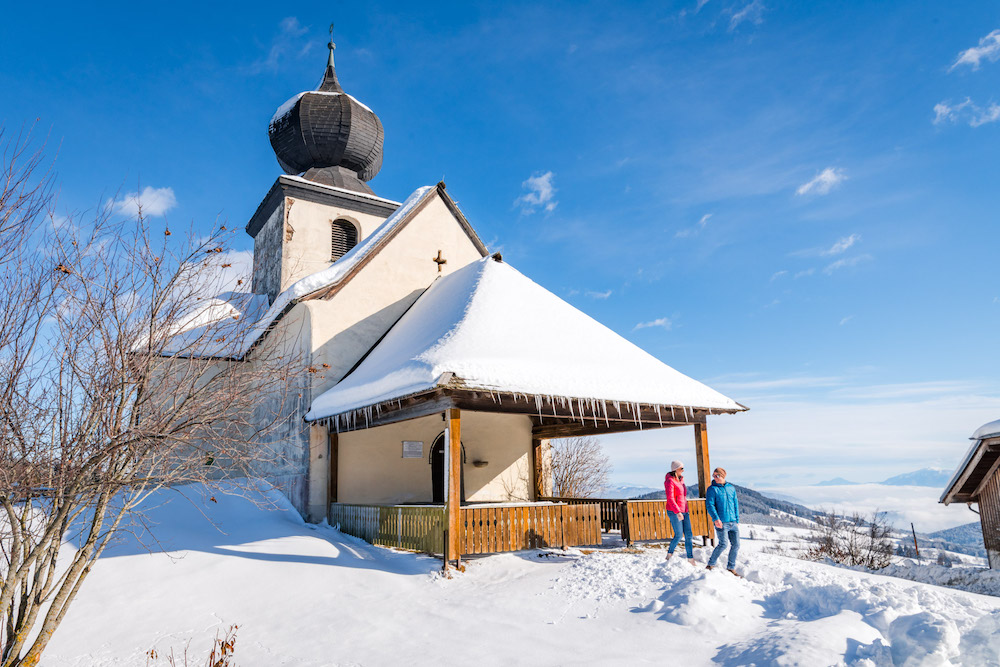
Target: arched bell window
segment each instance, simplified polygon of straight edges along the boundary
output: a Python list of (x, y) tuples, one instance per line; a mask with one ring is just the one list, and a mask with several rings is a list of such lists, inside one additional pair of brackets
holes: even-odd
[(339, 219), (332, 222), (332, 230), (331, 261), (337, 261), (358, 243), (358, 231), (354, 224), (347, 220)]

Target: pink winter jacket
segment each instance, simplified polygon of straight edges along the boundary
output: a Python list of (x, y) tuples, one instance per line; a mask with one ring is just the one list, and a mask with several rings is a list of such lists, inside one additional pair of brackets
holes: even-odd
[(665, 477), (664, 485), (666, 497), (665, 503), (667, 511), (682, 514), (688, 512), (687, 498), (687, 490), (683, 482), (683, 477), (676, 479), (668, 473)]

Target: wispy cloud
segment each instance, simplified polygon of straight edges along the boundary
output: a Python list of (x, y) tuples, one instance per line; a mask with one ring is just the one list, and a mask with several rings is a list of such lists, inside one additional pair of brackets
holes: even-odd
[(794, 251), (789, 254), (793, 257), (827, 257), (842, 254), (856, 244), (862, 237), (858, 234), (852, 234), (836, 241), (833, 245), (828, 248), (810, 248)]
[(797, 272), (793, 277), (796, 279), (813, 275), (815, 271), (814, 267)]
[(720, 390), (734, 393), (781, 389), (809, 389), (838, 387), (844, 385), (845, 379), (839, 376), (791, 376), (790, 377), (759, 379), (761, 380), (728, 380), (724, 377), (707, 381), (710, 385)]
[(860, 263), (871, 260), (873, 256), (866, 254), (845, 258), (843, 258), (835, 261), (827, 265), (823, 270), (825, 274), (830, 275), (836, 271), (845, 268), (855, 266)]
[(701, 232), (705, 227), (708, 221), (713, 215), (709, 213), (702, 216), (694, 227), (679, 230), (675, 235), (676, 238), (689, 238)]
[(841, 254), (853, 246), (861, 238), (859, 234), (850, 234), (852, 235), (840, 239), (829, 248), (821, 253), (825, 256), (829, 256)]
[(933, 123), (937, 125), (945, 122), (956, 123), (968, 123), (972, 128), (1000, 120), (1000, 104), (991, 103), (986, 107), (981, 107), (972, 102), (969, 97), (963, 101), (954, 105), (947, 101), (942, 101), (934, 106), (935, 117)]
[(548, 212), (553, 211), (559, 203), (555, 198), (556, 189), (553, 184), (554, 174), (550, 171), (543, 173), (538, 173), (530, 177), (522, 183), (522, 188), (529, 191), (515, 200), (515, 206), (519, 206), (524, 214), (530, 214), (541, 208)]
[(601, 292), (593, 291), (589, 291), (585, 292), (586, 296), (596, 299), (601, 300), (607, 300), (613, 293), (611, 289)]
[(278, 33), (273, 37), (267, 51), (267, 55), (253, 63), (249, 68), (251, 72), (274, 71), (289, 57), (300, 57), (306, 55), (312, 48), (314, 44), (307, 38), (308, 28), (301, 25), (296, 16), (283, 18), (279, 23)]
[(789, 274), (787, 270), (780, 270), (772, 274), (770, 281), (772, 282)]
[(801, 196), (812, 194), (825, 195), (830, 192), (847, 178), (846, 174), (843, 169), (835, 167), (827, 167), (809, 181), (803, 184), (796, 190), (796, 194)]
[(648, 322), (644, 322), (636, 324), (633, 330), (656, 327), (661, 327), (669, 331), (672, 327), (672, 323), (667, 317), (662, 317)]
[(141, 210), (143, 216), (156, 217), (162, 216), (177, 205), (177, 199), (171, 187), (155, 188), (148, 186), (141, 193), (135, 192), (125, 194), (122, 198), (109, 202), (114, 212), (127, 216), (137, 216)]
[(972, 70), (978, 70), (982, 61), (996, 62), (1000, 57), (1000, 29), (996, 29), (991, 32), (979, 40), (978, 46), (972, 47), (961, 52), (955, 61), (949, 69), (949, 72), (962, 65), (966, 65), (970, 66)]
[(753, 0), (731, 16), (729, 27), (729, 31), (733, 31), (742, 23), (747, 21), (755, 25), (760, 25), (763, 21), (763, 12), (767, 9), (760, 0)]
[(852, 314), (843, 318), (839, 321), (839, 326), (843, 326), (855, 318), (855, 315)]

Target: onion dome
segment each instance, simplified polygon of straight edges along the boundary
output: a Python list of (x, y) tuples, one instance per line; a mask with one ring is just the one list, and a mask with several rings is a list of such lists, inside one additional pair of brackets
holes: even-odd
[(379, 172), (382, 162), (384, 132), (380, 120), (372, 110), (344, 92), (338, 81), (334, 64), (335, 45), (330, 41), (328, 63), (322, 80), (317, 90), (300, 93), (283, 104), (272, 117), (268, 131), (270, 142), (282, 169), (289, 174), (303, 174), (307, 179), (328, 185), (374, 194), (367, 183)]

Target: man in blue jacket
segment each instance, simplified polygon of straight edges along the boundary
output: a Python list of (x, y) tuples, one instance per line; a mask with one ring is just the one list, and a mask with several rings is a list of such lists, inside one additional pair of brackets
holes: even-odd
[(706, 493), (706, 506), (717, 530), (719, 541), (711, 555), (707, 567), (710, 570), (714, 568), (721, 554), (728, 544), (731, 544), (728, 556), (727, 570), (735, 575), (740, 576), (734, 569), (739, 549), (739, 509), (735, 486), (726, 482), (726, 470), (718, 466), (713, 472), (713, 481)]

